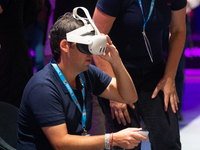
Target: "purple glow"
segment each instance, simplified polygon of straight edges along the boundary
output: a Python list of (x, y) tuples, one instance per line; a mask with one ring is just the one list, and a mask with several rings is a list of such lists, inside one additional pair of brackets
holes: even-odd
[(35, 56), (35, 53), (33, 49), (29, 49), (30, 56), (33, 57)]
[(200, 48), (198, 47), (194, 47), (193, 49), (189, 48), (187, 48), (185, 49), (184, 54), (185, 56), (190, 58), (191, 57), (200, 57)]
[(185, 83), (200, 83), (200, 69), (184, 69), (185, 79)]
[(184, 73), (187, 75), (199, 75), (200, 77), (200, 69), (184, 69)]

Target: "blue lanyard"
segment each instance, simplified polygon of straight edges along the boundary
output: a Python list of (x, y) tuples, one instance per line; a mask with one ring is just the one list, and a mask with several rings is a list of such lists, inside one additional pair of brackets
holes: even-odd
[(143, 29), (145, 29), (146, 24), (149, 20), (153, 11), (155, 0), (152, 0), (151, 3), (149, 12), (147, 20), (145, 22), (145, 18), (144, 14), (141, 0), (137, 0), (139, 1), (139, 3), (143, 17), (144, 20)]
[(52, 62), (51, 60), (51, 64), (54, 68), (59, 76), (63, 83), (66, 87), (69, 92), (72, 99), (79, 110), (82, 114), (82, 126), (84, 130), (86, 126), (85, 124), (86, 122), (86, 113), (85, 98), (85, 88), (83, 80), (81, 75), (79, 73), (79, 79), (82, 86), (81, 93), (82, 91), (83, 103), (83, 110), (82, 110), (80, 105), (73, 91), (73, 90), (65, 78), (60, 69), (56, 63), (52, 63)]
[(150, 18), (153, 11), (154, 7), (155, 0), (151, 0), (151, 3), (149, 12), (147, 20), (145, 20), (145, 15), (144, 14), (141, 0), (138, 0), (139, 4), (143, 17), (144, 21), (143, 28), (143, 32), (142, 32), (146, 48), (151, 61), (152, 63), (153, 61), (153, 56), (150, 43), (147, 37), (145, 30), (146, 25)]

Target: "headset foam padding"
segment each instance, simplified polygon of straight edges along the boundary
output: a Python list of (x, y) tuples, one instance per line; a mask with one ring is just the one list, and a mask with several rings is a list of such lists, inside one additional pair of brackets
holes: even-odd
[(76, 45), (79, 51), (85, 54), (91, 54), (89, 50), (89, 49), (88, 45), (84, 44), (82, 44), (76, 43)]

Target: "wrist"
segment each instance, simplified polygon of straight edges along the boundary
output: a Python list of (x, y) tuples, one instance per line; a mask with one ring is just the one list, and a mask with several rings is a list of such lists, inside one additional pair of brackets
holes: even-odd
[(113, 145), (113, 133), (108, 134), (110, 133), (106, 133), (105, 136), (105, 149), (112, 149)]
[(118, 146), (116, 142), (116, 138), (115, 140), (116, 136), (116, 133), (113, 133), (113, 135), (112, 139), (113, 137), (112, 142), (112, 148), (114, 146)]
[(121, 60), (121, 58), (117, 59), (116, 59), (110, 62), (109, 62), (112, 67), (113, 68), (117, 67), (117, 69), (120, 65), (124, 65), (123, 64)]
[(110, 147), (112, 150), (113, 144), (113, 131), (111, 134), (111, 138)]
[(105, 136), (105, 149), (110, 149), (110, 134), (106, 133)]

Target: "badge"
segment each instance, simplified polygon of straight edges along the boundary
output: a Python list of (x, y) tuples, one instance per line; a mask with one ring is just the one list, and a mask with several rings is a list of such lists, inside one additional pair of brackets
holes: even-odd
[(83, 129), (83, 133), (80, 134), (83, 136), (90, 136), (90, 134), (87, 130)]

